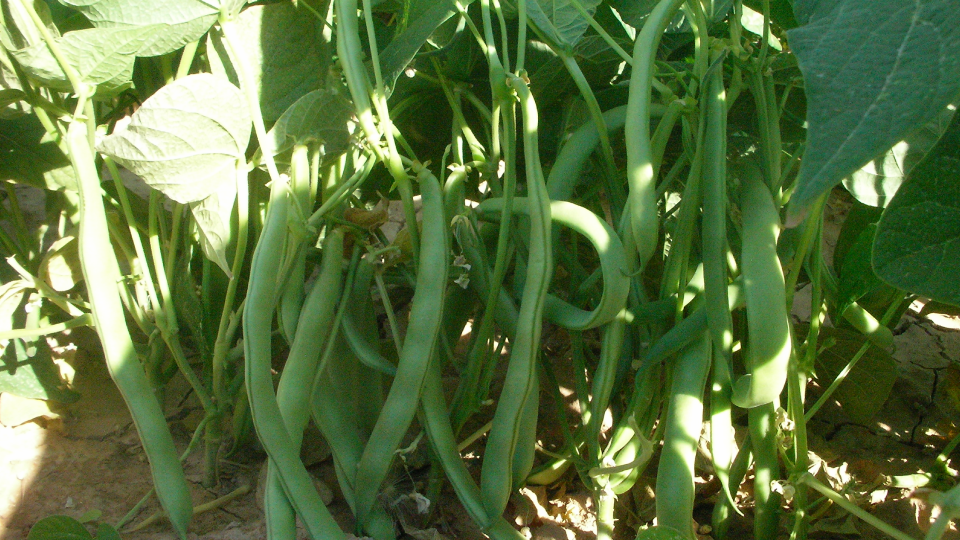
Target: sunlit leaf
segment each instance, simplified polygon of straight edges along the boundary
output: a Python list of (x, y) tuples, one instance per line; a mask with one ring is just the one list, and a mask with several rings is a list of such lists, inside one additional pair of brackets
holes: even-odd
[(105, 138), (98, 149), (144, 179), (146, 183), (178, 202), (185, 203), (200, 201), (216, 191), (225, 182), (234, 182), (236, 160), (243, 159), (250, 135), (251, 118), (240, 90), (222, 77), (210, 74), (198, 74), (188, 76), (164, 87), (146, 101), (134, 114), (126, 127)]
[[(56, 40), (63, 56), (73, 69), (81, 82), (96, 86), (101, 93), (113, 93), (130, 83), (135, 59), (145, 44), (149, 43), (155, 35), (166, 30), (165, 24), (136, 28), (97, 28), (70, 32)], [(63, 91), (72, 91), (72, 84), (45, 42), (41, 42), (27, 48), (9, 52), (32, 78), (52, 88)]]
[(803, 76), (808, 104), (808, 137), (795, 192), (791, 199), (791, 213), (797, 217), (819, 196), (937, 115), (960, 92), (960, 4), (954, 0), (929, 0), (910, 2), (895, 0), (796, 0), (793, 7), (802, 26), (789, 31), (790, 44), (798, 59)]
[(98, 28), (124, 27), (141, 27), (156, 24), (164, 24), (169, 26), (162, 32), (157, 34), (141, 49), (140, 54), (144, 56), (153, 56), (166, 54), (202, 37), (216, 21), (220, 12), (220, 0), (165, 0), (161, 2), (121, 0), (59, 0), (64, 4), (75, 8), (81, 12)]

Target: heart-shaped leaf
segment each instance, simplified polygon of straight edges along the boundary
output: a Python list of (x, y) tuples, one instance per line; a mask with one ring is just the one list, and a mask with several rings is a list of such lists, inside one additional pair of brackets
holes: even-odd
[(172, 52), (203, 36), (216, 21), (219, 15), (221, 2), (217, 0), (166, 0), (162, 2), (119, 0), (59, 0), (64, 4), (79, 10), (98, 28), (125, 27), (141, 27), (156, 24), (169, 25), (163, 32), (155, 34), (139, 53), (143, 56), (156, 56)]
[(898, 0), (795, 0), (794, 5), (798, 20), (806, 24), (789, 32), (790, 44), (796, 55), (803, 75), (808, 103), (808, 128), (807, 145), (791, 203), (791, 214), (798, 216), (819, 196), (937, 115), (960, 92), (960, 4), (954, 0), (929, 0), (909, 2)]
[[(329, 61), (329, 53), (321, 45), (321, 38), (316, 18), (287, 2), (265, 5), (258, 5), (247, 8), (231, 23), (233, 31), (237, 37), (237, 54), (243, 58), (245, 66), (257, 86), (262, 116), (267, 124), (274, 122), (287, 108), (303, 95), (322, 86)], [(207, 48), (211, 71), (228, 79), (239, 87), (239, 80), (218, 34), (212, 33), (207, 39)]]
[(873, 254), (873, 266), (880, 278), (899, 288), (951, 304), (960, 306), (960, 286), (957, 281), (960, 274), (960, 115), (956, 115), (950, 127), (930, 153), (912, 171), (907, 182), (903, 185), (885, 210), (878, 225)]
[(950, 124), (954, 111), (947, 107), (934, 120), (896, 144), (892, 148), (868, 163), (862, 168), (843, 180), (844, 187), (861, 203), (882, 208), (888, 204), (913, 168), (937, 142)]
[(203, 200), (217, 190), (225, 182), (234, 182), (236, 160), (242, 159), (250, 137), (251, 118), (241, 91), (227, 80), (211, 74), (197, 74), (185, 77), (159, 90), (136, 111), (126, 127), (105, 138), (98, 149), (144, 179), (146, 183), (179, 203), (188, 203)]
[(350, 135), (347, 124), (354, 114), (352, 103), (341, 94), (332, 90), (317, 90), (303, 96), (284, 112), (267, 135), (267, 139), (276, 154), (283, 153), (297, 143), (311, 138), (323, 143), (325, 156), (337, 156), (346, 150)]
[(214, 193), (201, 201), (189, 204), (199, 230), (200, 242), (205, 255), (222, 269), (227, 276), (232, 276), (231, 264), (227, 256), (227, 249), (233, 239), (235, 227), (231, 227), (231, 219), (237, 196), (236, 183), (225, 182)]
[[(97, 87), (100, 94), (113, 93), (130, 83), (135, 59), (139, 52), (157, 33), (166, 31), (167, 25), (151, 25), (146, 27), (98, 28), (69, 32), (56, 40), (64, 57), (83, 82)], [(52, 88), (63, 91), (72, 91), (72, 85), (57, 60), (52, 54), (46, 43), (42, 42), (10, 53), (31, 77)]]

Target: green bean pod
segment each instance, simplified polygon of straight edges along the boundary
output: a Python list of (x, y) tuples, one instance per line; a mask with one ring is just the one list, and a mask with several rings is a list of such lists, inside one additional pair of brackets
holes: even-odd
[(685, 0), (661, 0), (652, 10), (636, 39), (633, 55), (634, 62), (629, 87), (629, 95), (626, 114), (625, 135), (627, 158), (627, 177), (629, 192), (624, 219), (628, 219), (629, 227), (641, 269), (652, 256), (658, 242), (659, 230), (659, 218), (657, 204), (655, 175), (650, 135), (651, 91), (654, 74), (654, 61), (662, 34)]
[(420, 264), (416, 280), (416, 287), (410, 310), (410, 322), (400, 355), (396, 374), (380, 415), (359, 463), (356, 475), (357, 499), (356, 514), (361, 525), (366, 522), (397, 450), (416, 412), (425, 375), (435, 353), (442, 321), (442, 308), (448, 273), (449, 238), (442, 191), (438, 179), (427, 169), (419, 165), (418, 176), (423, 204), (423, 227)]
[(438, 363), (432, 363), (424, 385), (421, 406), (421, 419), (429, 441), (465, 510), (480, 527), (482, 531), (495, 540), (519, 540), (524, 537), (506, 522), (502, 514), (488, 515), (481, 499), (481, 492), (466, 467), (459, 453), (442, 390), (440, 367)]
[[(380, 373), (370, 368), (358, 360), (347, 345), (343, 336), (334, 336), (333, 350), (326, 366), (316, 374), (311, 406), (314, 421), (330, 445), (339, 485), (345, 500), (352, 510), (356, 511), (356, 493), (355, 472), (382, 401), (379, 391), (381, 384)], [(392, 519), (380, 505), (375, 505), (363, 526), (364, 532), (377, 540), (391, 540), (396, 536)], [(370, 279), (366, 279), (366, 302), (369, 307), (369, 293)], [(351, 301), (362, 300), (359, 295), (350, 294)], [(375, 326), (366, 328), (376, 333)]]
[[(313, 285), (303, 304), (296, 328), (296, 334), (286, 361), (277, 390), (277, 402), (292, 443), (299, 450), (302, 440), (303, 433), (310, 416), (310, 400), (312, 385), (304, 382), (312, 380), (317, 369), (325, 340), (331, 333), (337, 299), (342, 289), (342, 273), (344, 234), (343, 229), (335, 229), (328, 232), (323, 245), (323, 258), (318, 279)], [(287, 500), (274, 463), (268, 463), (267, 484), (264, 503), (269, 538), (291, 538), (295, 536), (296, 526), (293, 508)]]
[[(571, 330), (584, 330), (597, 327), (612, 321), (625, 306), (630, 287), (630, 279), (627, 274), (627, 263), (625, 250), (614, 229), (589, 210), (575, 204), (564, 201), (551, 201), (550, 212), (552, 221), (570, 228), (584, 236), (598, 252), (603, 278), (603, 292), (596, 308), (589, 312), (574, 306), (552, 295), (547, 296), (543, 316), (550, 322)], [(486, 199), (476, 210), (481, 218), (493, 220), (499, 219), (503, 204), (503, 199)], [(519, 197), (514, 200), (514, 213), (530, 214), (531, 200)]]
[(742, 211), (743, 223), (742, 246), (742, 272), (744, 283), (748, 332), (748, 345), (746, 349), (746, 362), (748, 373), (737, 380), (734, 386), (732, 402), (739, 407), (750, 408), (773, 402), (780, 394), (786, 382), (788, 363), (792, 349), (790, 321), (785, 301), (785, 282), (776, 247), (780, 226), (780, 217), (768, 187), (764, 184), (755, 168), (748, 167), (742, 176)]
[(780, 477), (775, 405), (771, 402), (753, 408), (748, 411), (748, 423), (755, 462), (754, 497), (755, 502), (754, 535), (755, 540), (772, 540), (776, 538), (778, 523), (779, 497), (772, 489), (772, 482)]
[(273, 313), (276, 307), (276, 289), (279, 261), (282, 254), (287, 227), (287, 213), (289, 202), (286, 183), (275, 180), (271, 185), (270, 196), (264, 227), (253, 255), (242, 324), (246, 362), (245, 379), (251, 413), (259, 439), (268, 455), (277, 467), (287, 497), (314, 538), (343, 539), (344, 535), (323, 503), (299, 456), (299, 450), (293, 443), (284, 422), (273, 386), (271, 372), (272, 354), (271, 341)]
[(703, 422), (703, 395), (711, 363), (711, 348), (709, 334), (703, 332), (680, 352), (673, 367), (673, 380), (667, 413), (663, 447), (659, 463), (656, 486), (656, 511), (658, 524), (675, 528), (688, 538), (695, 540), (692, 532), (695, 479), (694, 463)]
[(356, 357), (365, 365), (388, 376), (392, 377), (396, 376), (396, 366), (381, 354), (378, 343), (378, 335), (370, 308), (370, 297), (369, 293), (375, 270), (375, 262), (370, 256), (361, 258), (358, 262), (354, 279), (353, 290), (341, 323), (341, 328), (345, 340)]
[(160, 405), (156, 399), (139, 361), (127, 327), (123, 309), (117, 289), (121, 282), (121, 273), (111, 245), (99, 183), (99, 176), (89, 142), (87, 125), (79, 121), (69, 123), (65, 141), (77, 179), (80, 208), (80, 222), (78, 238), (81, 267), (87, 289), (94, 324), (101, 342), (108, 370), (129, 409), (150, 465), (155, 489), (161, 504), (180, 538), (186, 538), (186, 530), (193, 514), (191, 498), (182, 467)]
[[(286, 254), (284, 264), (289, 267), (288, 275), (280, 297), (280, 304), (277, 313), (280, 327), (289, 343), (292, 344), (295, 338), (297, 325), (305, 297), (306, 266), (304, 244), (305, 237), (298, 237), (298, 234), (290, 234), (287, 238)], [(310, 164), (308, 146), (301, 144), (294, 145), (291, 160), (291, 193), (293, 204), (299, 207), (299, 212), (291, 212), (288, 216), (291, 230), (302, 231), (303, 227), (301, 220), (308, 211), (310, 203)]]
[(726, 164), (727, 110), (722, 71), (722, 56), (714, 60), (721, 69), (710, 70), (707, 84), (705, 148), (704, 153), (702, 195), (703, 219), (702, 231), (704, 279), (704, 294), (707, 318), (714, 350), (710, 404), (710, 437), (712, 460), (715, 473), (727, 498), (733, 500), (729, 480), (729, 469), (733, 459), (736, 446), (733, 436), (732, 413), (731, 408), (733, 327), (727, 292), (729, 277), (727, 262), (727, 191)]
[(481, 486), (484, 508), (489, 516), (502, 514), (506, 506), (516, 478), (525, 477), (530, 471), (515, 471), (513, 465), (521, 435), (520, 430), (530, 422), (523, 417), (532, 410), (529, 402), (538, 398), (537, 364), (544, 308), (552, 270), (551, 209), (540, 161), (537, 136), (538, 120), (536, 105), (525, 80), (512, 75), (508, 81), (520, 100), (523, 121), (527, 187), (530, 199), (530, 245), (527, 261), (527, 268), (516, 333), (504, 384), (494, 417), (481, 472)]

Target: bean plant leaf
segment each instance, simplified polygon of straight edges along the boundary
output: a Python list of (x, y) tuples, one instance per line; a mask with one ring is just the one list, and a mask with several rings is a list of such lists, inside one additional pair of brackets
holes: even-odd
[[(845, 413), (853, 422), (866, 423), (880, 410), (887, 399), (897, 378), (896, 360), (887, 352), (872, 345), (838, 387), (833, 396)], [(865, 336), (855, 331), (826, 327), (821, 328), (819, 346), (833, 343), (816, 357), (816, 378), (822, 389), (830, 385), (858, 351), (867, 341)], [(797, 330), (802, 334), (806, 332), (806, 327)]]
[(60, 292), (68, 291), (76, 286), (83, 278), (79, 252), (79, 244), (74, 236), (66, 236), (54, 242), (50, 247), (41, 262), (39, 270), (39, 276), (54, 290)]
[(222, 269), (228, 277), (232, 275), (231, 264), (227, 256), (227, 249), (233, 239), (233, 234), (237, 228), (231, 226), (231, 221), (237, 196), (236, 184), (231, 182), (223, 182), (216, 191), (201, 201), (191, 203), (190, 207), (199, 230), (200, 243), (205, 255)]
[(936, 143), (950, 124), (954, 111), (952, 107), (947, 107), (933, 120), (907, 137), (851, 175), (843, 180), (843, 186), (861, 203), (882, 208), (888, 204), (913, 168)]
[(69, 160), (54, 141), (50, 139), (39, 120), (33, 115), (7, 119), (0, 119), (0, 181), (7, 181), (29, 185), (43, 189), (56, 190), (70, 189), (76, 191), (76, 183), (73, 169)]
[(210, 74), (195, 74), (183, 78), (160, 89), (134, 113), (128, 125), (105, 138), (98, 149), (144, 179), (146, 183), (178, 202), (185, 203), (200, 201), (212, 194), (225, 182), (234, 182), (236, 160), (243, 159), (249, 140), (252, 121), (241, 91), (224, 78)]
[(807, 145), (791, 203), (791, 215), (796, 218), (820, 195), (935, 117), (960, 92), (960, 4), (954, 0), (918, 0), (910, 3), (897, 0), (796, 0), (794, 6), (798, 18), (804, 25), (789, 31), (789, 38), (803, 74), (808, 104), (807, 122), (808, 126)]
[[(143, 47), (158, 33), (166, 30), (166, 25), (153, 25), (145, 27), (125, 28), (98, 28), (69, 32), (56, 40), (64, 57), (83, 82), (98, 87), (99, 94), (113, 94), (130, 84), (135, 58)], [(72, 85), (57, 60), (50, 51), (46, 43), (42, 42), (23, 49), (9, 52), (31, 77), (56, 90), (71, 91)]]
[[(23, 398), (53, 400), (68, 403), (76, 402), (80, 395), (67, 387), (60, 377), (58, 368), (53, 362), (49, 346), (44, 338), (19, 338), (0, 342), (0, 392), (6, 392)], [(39, 318), (35, 312), (31, 317), (26, 311), (40, 308), (30, 304), (35, 301), (30, 294), (31, 285), (22, 280), (13, 280), (0, 286), (0, 332), (25, 327), (36, 328)]]
[(217, 0), (165, 0), (161, 2), (138, 2), (127, 0), (59, 0), (64, 4), (80, 11), (98, 28), (130, 27), (140, 27), (158, 24), (168, 25), (164, 31), (155, 34), (140, 51), (141, 56), (156, 56), (175, 51), (187, 44), (203, 36), (218, 19), (221, 2)]
[(328, 157), (340, 155), (347, 149), (350, 135), (347, 122), (354, 116), (353, 104), (340, 93), (334, 90), (317, 90), (304, 95), (283, 113), (267, 135), (267, 139), (277, 155), (288, 150), (297, 143), (312, 139), (322, 142), (324, 146), (324, 155)]
[(960, 306), (960, 286), (957, 281), (960, 274), (960, 115), (956, 115), (950, 127), (926, 158), (917, 165), (884, 212), (879, 223), (873, 254), (874, 269), (881, 278), (896, 287), (944, 302)]
[(875, 236), (876, 224), (868, 224), (860, 233), (843, 258), (839, 273), (837, 297), (837, 313), (842, 313), (851, 304), (858, 301), (872, 291), (887, 287), (874, 272), (871, 263), (871, 251)]
[(71, 517), (60, 515), (54, 515), (42, 519), (33, 526), (27, 536), (27, 540), (93, 540), (92, 536), (82, 523)]
[(53, 22), (49, 7), (44, 0), (26, 0), (22, 2), (4, 2), (0, 11), (0, 45), (9, 50), (15, 50), (24, 48), (43, 42), (43, 38), (24, 4), (29, 2), (49, 33), (55, 38), (60, 36), (59, 30)]
[[(562, 47), (571, 47), (577, 44), (584, 34), (589, 26), (588, 20), (578, 10), (571, 0), (537, 0), (533, 2), (527, 2), (528, 16), (533, 24), (550, 40)], [(582, 7), (592, 16), (601, 0), (579, 0)]]
[[(275, 4), (253, 6), (245, 10), (231, 23), (238, 38), (238, 51), (257, 86), (262, 115), (266, 123), (272, 123), (292, 104), (303, 95), (322, 86), (329, 62), (328, 53), (321, 45), (321, 38), (316, 18), (286, 2)], [(237, 74), (229, 59), (219, 33), (211, 33), (206, 40), (211, 72), (224, 76), (236, 85), (240, 86)]]
[[(385, 85), (392, 91), (397, 79), (410, 63), (427, 40), (443, 23), (458, 13), (452, 3), (444, 1), (435, 1), (429, 8), (417, 11), (415, 18), (408, 22), (403, 32), (397, 36), (380, 52), (380, 57)], [(460, 4), (465, 10), (474, 0), (462, 0)]]

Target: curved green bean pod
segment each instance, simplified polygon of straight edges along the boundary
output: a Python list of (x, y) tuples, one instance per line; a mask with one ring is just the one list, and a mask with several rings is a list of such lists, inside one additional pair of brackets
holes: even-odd
[(639, 267), (643, 267), (652, 255), (658, 242), (659, 230), (659, 220), (656, 195), (656, 185), (650, 134), (651, 98), (652, 81), (654, 77), (654, 61), (660, 39), (665, 29), (685, 0), (661, 0), (649, 15), (636, 39), (633, 54), (633, 69), (629, 85), (629, 95), (626, 114), (628, 120), (625, 125), (625, 138), (627, 154), (627, 178), (629, 189), (627, 218), (639, 261)]
[(659, 463), (656, 486), (656, 504), (658, 524), (671, 526), (690, 539), (695, 540), (692, 531), (695, 478), (694, 463), (703, 421), (703, 394), (711, 363), (711, 348), (709, 334), (701, 333), (699, 337), (686, 346), (681, 352), (673, 366), (673, 381), (665, 420), (666, 424), (663, 447)]
[(785, 302), (785, 281), (776, 248), (780, 225), (780, 218), (769, 189), (752, 166), (742, 176), (742, 211), (743, 223), (742, 246), (742, 274), (744, 281), (748, 330), (748, 344), (746, 352), (747, 374), (740, 377), (734, 385), (732, 403), (744, 408), (751, 408), (773, 402), (780, 394), (786, 382), (788, 363), (792, 349), (790, 320)]
[[(564, 201), (551, 201), (550, 206), (551, 221), (567, 226), (587, 238), (598, 252), (603, 276), (603, 291), (598, 306), (589, 312), (576, 307), (552, 295), (547, 296), (543, 316), (553, 323), (571, 330), (584, 330), (597, 327), (611, 321), (624, 308), (630, 288), (630, 279), (627, 274), (627, 263), (624, 248), (613, 228), (589, 210), (575, 204)], [(476, 208), (479, 217), (491, 220), (498, 220), (503, 204), (502, 199), (487, 199)], [(515, 198), (513, 208), (515, 213), (529, 214), (531, 201), (526, 198)]]
[(271, 373), (271, 330), (276, 301), (275, 294), (279, 262), (282, 253), (287, 227), (287, 211), (289, 203), (286, 183), (277, 180), (271, 184), (270, 197), (265, 224), (253, 255), (242, 324), (246, 359), (245, 380), (251, 413), (258, 436), (270, 459), (276, 464), (285, 492), (313, 538), (343, 539), (344, 535), (324, 505), (299, 457), (299, 453), (286, 428), (274, 391)]
[(457, 449), (457, 445), (451, 425), (446, 403), (442, 392), (440, 366), (433, 362), (425, 380), (421, 405), (421, 419), (431, 445), (438, 457), (450, 482), (467, 512), (487, 535), (496, 540), (519, 540), (524, 537), (506, 522), (501, 514), (488, 516), (481, 500), (480, 490), (467, 469)]
[(368, 331), (375, 323), (371, 320), (365, 320), (373, 317), (369, 312), (369, 291), (373, 280), (375, 269), (375, 261), (368, 256), (359, 260), (355, 274), (351, 299), (348, 303), (341, 324), (344, 337), (350, 348), (360, 361), (367, 366), (384, 374), (392, 377), (396, 375), (396, 366), (382, 355), (376, 342), (377, 331)]
[[(292, 345), (277, 388), (277, 402), (292, 443), (299, 450), (302, 440), (302, 436), (310, 415), (309, 403), (312, 385), (303, 383), (312, 379), (317, 369), (325, 338), (330, 335), (338, 296), (342, 287), (342, 273), (344, 234), (343, 229), (336, 229), (328, 232), (323, 244), (323, 258), (318, 279), (313, 285), (303, 304)], [(286, 498), (274, 464), (270, 462), (268, 466), (267, 484), (264, 501), (268, 536), (272, 538), (295, 538), (296, 528), (295, 517), (292, 507)]]
[(527, 187), (530, 197), (530, 245), (527, 262), (527, 269), (516, 333), (505, 382), (493, 421), (481, 472), (481, 486), (484, 507), (488, 516), (501, 515), (505, 508), (515, 479), (525, 477), (530, 471), (514, 471), (513, 460), (517, 453), (524, 413), (534, 409), (529, 404), (530, 400), (538, 400), (537, 364), (544, 308), (552, 267), (551, 235), (550, 231), (551, 213), (550, 203), (541, 167), (538, 146), (538, 117), (536, 105), (525, 80), (511, 75), (507, 81), (519, 97), (523, 120)]
[(418, 176), (423, 204), (423, 226), (420, 265), (416, 281), (416, 289), (410, 309), (410, 322), (400, 355), (397, 372), (381, 413), (358, 465), (356, 477), (357, 497), (356, 515), (360, 523), (365, 524), (377, 499), (380, 487), (386, 477), (394, 455), (416, 412), (425, 375), (430, 362), (434, 356), (442, 321), (442, 305), (447, 282), (449, 242), (447, 222), (444, 216), (443, 196), (439, 182), (428, 169), (419, 165)]
[(93, 321), (102, 345), (108, 370), (129, 409), (149, 462), (155, 489), (161, 504), (178, 535), (186, 539), (186, 530), (193, 514), (191, 498), (182, 467), (161, 408), (140, 365), (127, 326), (117, 287), (121, 280), (120, 270), (111, 246), (93, 151), (89, 142), (87, 125), (79, 121), (72, 121), (64, 139), (76, 174), (79, 193), (80, 219), (78, 238), (81, 267), (87, 289)]

